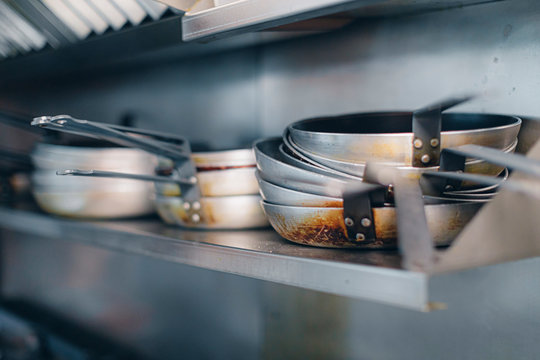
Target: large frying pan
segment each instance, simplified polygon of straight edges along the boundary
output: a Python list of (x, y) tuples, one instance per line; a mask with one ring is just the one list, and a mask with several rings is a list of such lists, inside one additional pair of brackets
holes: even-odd
[[(441, 114), (440, 112), (467, 99), (460, 99), (433, 107), (429, 107), (413, 112), (386, 112), (364, 113), (340, 116), (309, 119), (293, 123), (287, 128), (292, 142), (305, 152), (324, 159), (363, 165), (368, 161), (383, 162), (397, 166), (429, 167), (438, 165), (438, 156), (424, 156), (434, 151), (439, 153), (441, 149), (468, 144), (473, 144), (495, 148), (501, 150), (510, 148), (514, 144), (522, 121), (516, 116), (467, 113), (457, 113)], [(425, 124), (433, 124), (436, 129), (432, 131), (432, 137), (421, 140), (422, 133), (417, 125), (425, 120)], [(422, 151), (427, 152), (422, 156)]]
[[(375, 234), (376, 239), (365, 243), (361, 241), (354, 242), (348, 239), (343, 207), (306, 207), (279, 205), (273, 204), (263, 201), (262, 205), (272, 227), (283, 237), (293, 242), (301, 244), (322, 247), (354, 248), (375, 249), (394, 248), (397, 244), (397, 230), (396, 211), (394, 207), (376, 207), (372, 209)], [(480, 208), (482, 204), (473, 202), (465, 202), (453, 204), (425, 205), (425, 210), (429, 228), (436, 245), (447, 245), (472, 218)]]
[[(353, 176), (362, 178), (366, 165), (367, 164), (340, 160), (337, 160), (319, 155), (306, 150), (295, 143), (287, 132), (283, 139), (287, 138), (288, 149), (292, 149), (301, 156), (304, 161), (310, 161), (330, 171), (335, 171), (342, 174), (342, 176)], [(500, 174), (505, 168), (479, 159), (467, 159), (465, 166), (465, 171), (471, 173), (476, 173), (496, 176)], [(430, 171), (437, 171), (438, 166), (422, 167), (418, 167), (392, 164), (403, 173), (408, 175), (413, 178), (419, 178), (421, 174)], [(503, 152), (511, 153), (515, 151), (518, 142), (517, 138), (506, 148), (502, 149)]]

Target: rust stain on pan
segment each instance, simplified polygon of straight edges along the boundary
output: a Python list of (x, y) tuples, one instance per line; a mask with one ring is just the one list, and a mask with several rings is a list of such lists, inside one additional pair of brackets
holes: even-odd
[[(343, 210), (339, 208), (323, 208), (315, 209), (305, 212), (301, 210), (284, 215), (272, 208), (265, 208), (266, 214), (275, 230), (282, 236), (291, 241), (302, 244), (320, 247), (351, 248), (378, 249), (395, 248), (397, 244), (397, 229), (395, 208), (391, 207), (373, 208), (376, 242), (351, 242), (347, 237), (343, 216)], [(481, 204), (470, 203), (458, 205), (426, 205), (426, 215), (429, 229), (437, 246), (449, 244), (480, 208)]]
[(314, 214), (310, 216), (306, 216), (299, 218), (287, 218), (280, 214), (272, 214), (269, 218), (272, 225), (280, 235), (289, 240), (301, 244), (320, 247), (335, 248), (355, 248), (378, 249), (395, 247), (395, 239), (379, 239), (374, 242), (365, 243), (357, 242), (351, 242), (347, 237), (343, 217), (342, 209), (330, 209), (330, 211), (324, 211), (318, 214)]

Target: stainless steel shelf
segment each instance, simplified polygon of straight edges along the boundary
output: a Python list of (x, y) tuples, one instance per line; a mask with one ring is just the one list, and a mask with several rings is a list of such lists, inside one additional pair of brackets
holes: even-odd
[(96, 222), (80, 221), (57, 218), (34, 211), (0, 207), (0, 228), (51, 238), (82, 242), (88, 245), (108, 248), (129, 253), (138, 254), (212, 270), (230, 273), (343, 296), (363, 299), (418, 310), (427, 310), (431, 305), (428, 298), (428, 277), (424, 274), (400, 270), (400, 256), (395, 252), (335, 250), (314, 248), (292, 244), (281, 238), (272, 230), (226, 231), (191, 231), (164, 225), (157, 219), (146, 219), (126, 221), (106, 221)]
[(252, 31), (257, 31), (324, 16), (347, 12), (346, 16), (357, 17), (403, 15), (492, 2), (501, 0), (362, 0), (297, 0), (293, 1), (283, 0), (242, 0), (195, 13), (188, 13), (182, 18), (183, 41), (200, 40), (207, 40)]

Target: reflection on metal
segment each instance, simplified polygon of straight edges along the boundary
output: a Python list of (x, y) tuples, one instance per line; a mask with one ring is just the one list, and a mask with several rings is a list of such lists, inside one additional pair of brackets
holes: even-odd
[(168, 7), (152, 0), (28, 0), (22, 1), (0, 0), (0, 59), (11, 57), (43, 49), (48, 45), (54, 48), (86, 39), (93, 34), (100, 35), (110, 30), (114, 31), (119, 30), (129, 22), (132, 26), (137, 26), (147, 19), (158, 20), (166, 14)]
[(400, 256), (394, 252), (348, 252), (295, 245), (287, 242), (270, 230), (226, 231), (196, 231), (169, 227), (155, 220), (147, 221), (143, 220), (120, 222), (86, 222), (58, 219), (28, 211), (0, 207), (0, 227), (37, 236), (81, 242), (88, 245), (108, 248), (132, 254), (138, 254), (206, 269), (214, 270), (348, 297), (359, 298), (417, 310), (425, 310), (429, 307), (427, 295), (427, 275), (399, 269)]
[[(256, 0), (245, 0), (243, 1), (225, 1), (215, 2), (216, 5), (223, 4), (214, 8), (198, 11), (194, 9), (186, 13), (183, 19), (183, 37), (185, 41), (216, 38), (246, 32), (273, 28), (305, 20), (348, 11), (354, 11), (353, 16), (377, 16), (429, 11), (489, 2), (491, 0), (446, 0), (442, 1), (426, 0), (407, 1), (397, 0), (300, 0), (293, 1), (283, 0), (278, 1)], [(323, 21), (322, 28), (326, 27)]]

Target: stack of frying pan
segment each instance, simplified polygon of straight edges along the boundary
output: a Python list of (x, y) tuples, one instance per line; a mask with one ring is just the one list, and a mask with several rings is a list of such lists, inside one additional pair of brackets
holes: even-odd
[(153, 200), (156, 209), (161, 218), (167, 223), (190, 228), (211, 229), (240, 229), (267, 226), (268, 223), (260, 206), (260, 198), (255, 173), (256, 165), (252, 149), (243, 149), (214, 152), (192, 153), (189, 143), (183, 137), (132, 128), (75, 119), (65, 115), (52, 117), (46, 116), (35, 118), (31, 124), (49, 129), (102, 139), (124, 146), (138, 148), (156, 156), (150, 165), (155, 170), (153, 175), (138, 174), (114, 171), (107, 171), (90, 169), (80, 170), (76, 164), (71, 164), (68, 168), (58, 169), (57, 174), (92, 177), (129, 179), (154, 183)]
[(454, 238), (482, 205), (493, 197), (500, 183), (505, 180), (508, 173), (503, 163), (490, 163), (483, 157), (486, 147), (496, 149), (497, 154), (511, 154), (516, 147), (521, 120), (513, 116), (464, 113), (443, 113), (443, 111), (469, 98), (448, 100), (413, 112), (391, 112), (367, 113), (303, 120), (289, 125), (282, 138), (272, 138), (259, 141), (254, 144), (258, 168), (257, 174), (265, 212), (273, 228), (288, 240), (303, 244), (326, 247), (390, 248), (397, 245), (397, 222), (392, 179), (384, 179), (383, 173), (371, 170), (383, 165), (402, 177), (419, 181), (423, 194), (425, 216), (435, 245), (446, 245)]

